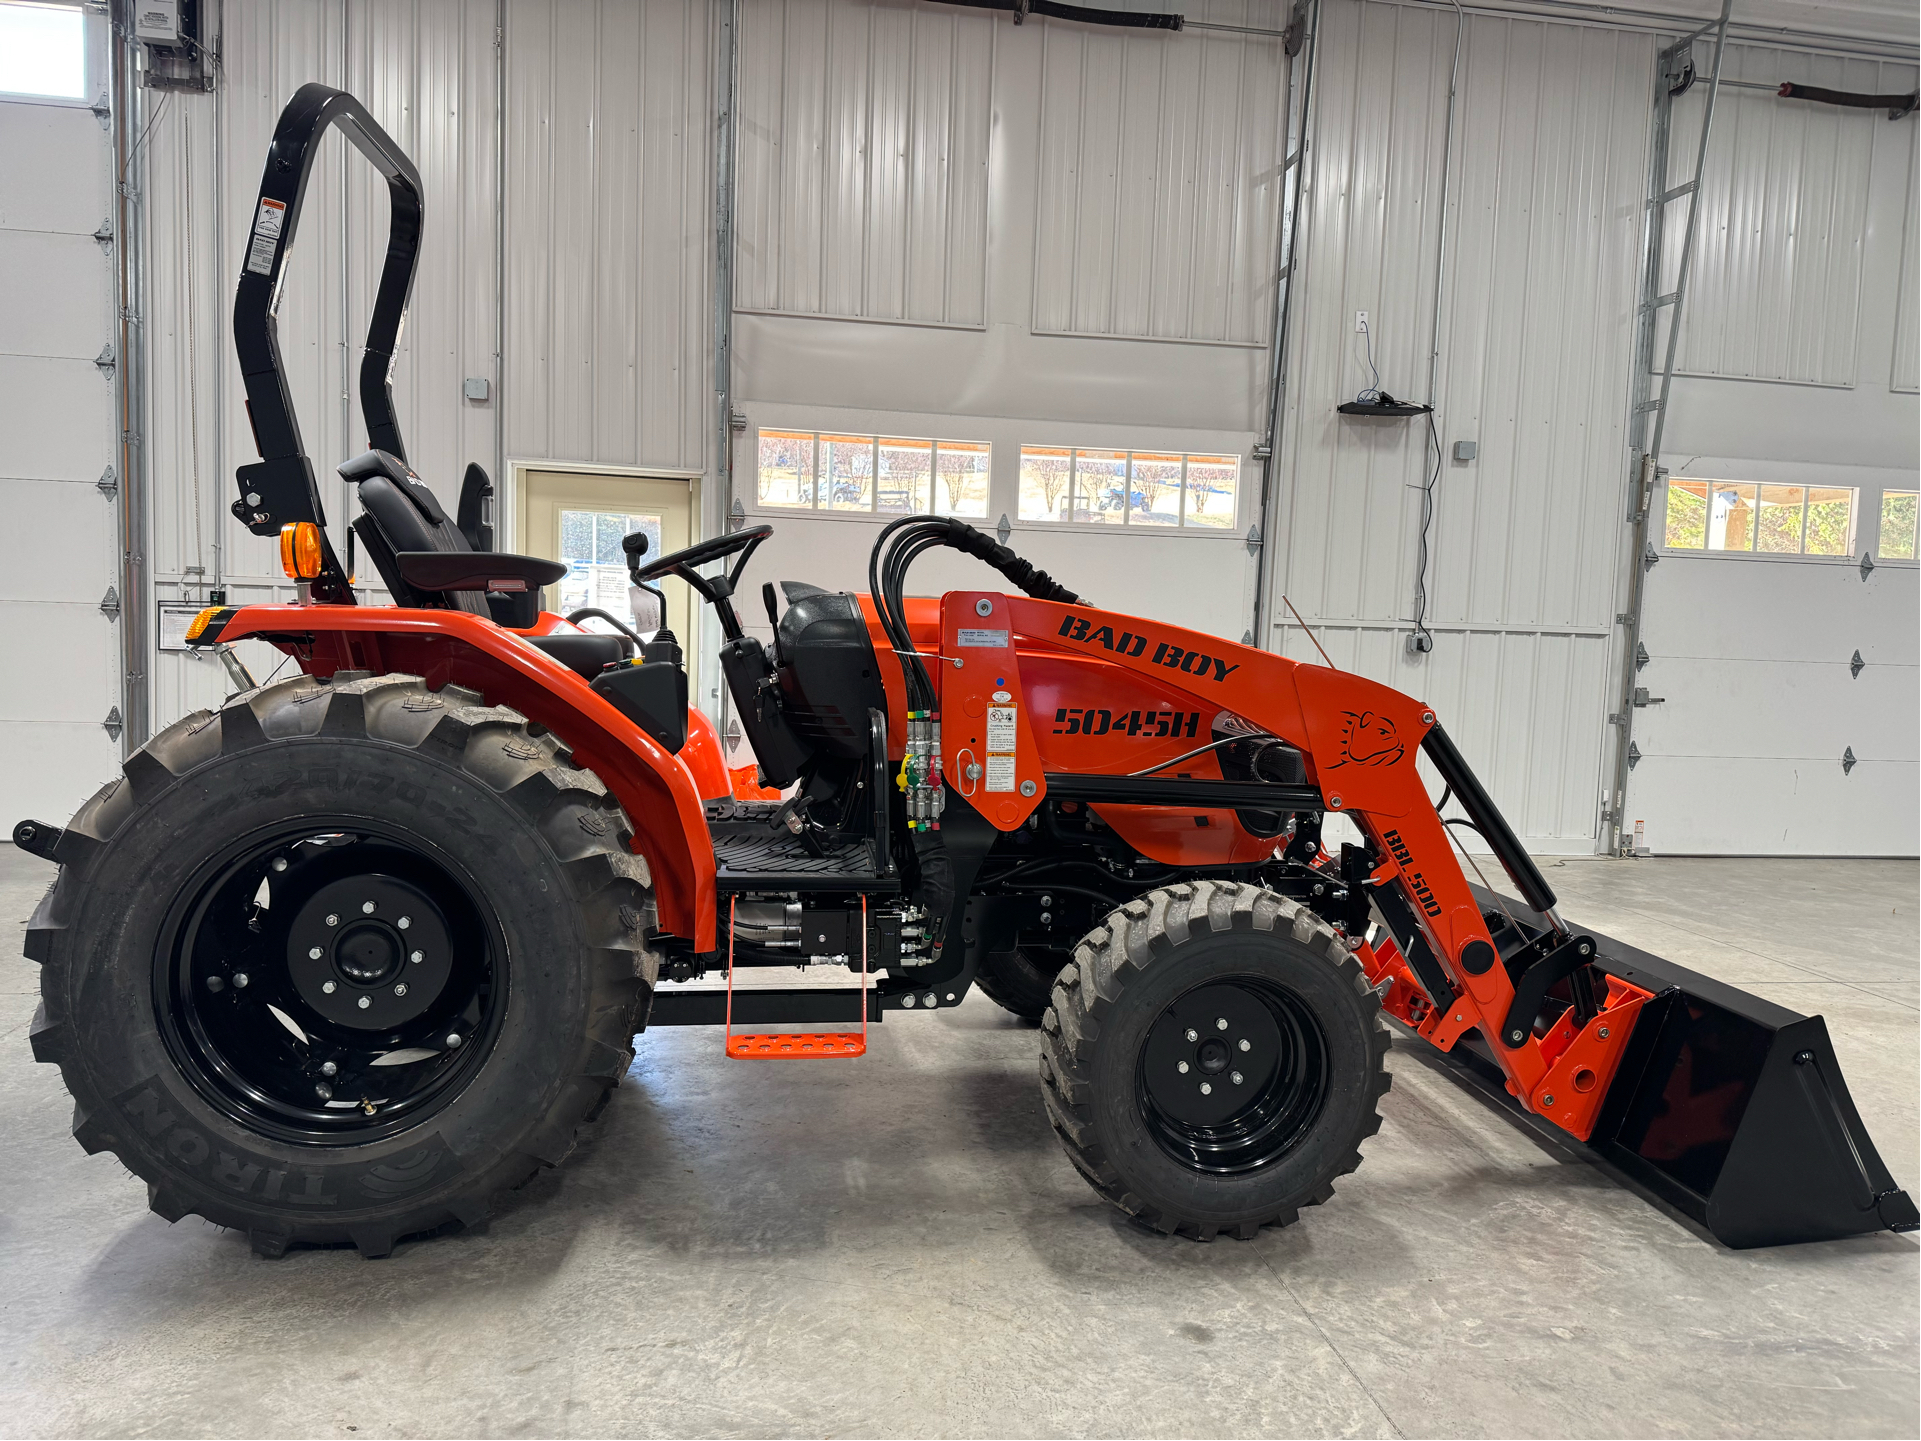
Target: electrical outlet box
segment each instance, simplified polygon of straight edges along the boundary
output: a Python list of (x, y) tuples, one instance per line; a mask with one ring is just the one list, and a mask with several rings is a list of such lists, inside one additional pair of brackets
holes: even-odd
[(1458, 462), (1469, 462), (1475, 460), (1478, 454), (1478, 447), (1477, 442), (1470, 440), (1457, 440), (1453, 446), (1453, 458)]
[(1406, 641), (1407, 649), (1410, 654), (1418, 655), (1430, 653), (1433, 648), (1433, 639), (1431, 635), (1425, 632), (1416, 632), (1409, 635)]
[(180, 43), (181, 31), (180, 0), (138, 0), (133, 7), (134, 33), (136, 40), (142, 43), (172, 46)]
[(1369, 312), (1365, 310), (1356, 310), (1355, 315), (1355, 333), (1367, 332), (1370, 328), (1370, 319)]
[(468, 377), (464, 381), (464, 395), (467, 400), (478, 402), (486, 402), (490, 397), (490, 381), (485, 378)]

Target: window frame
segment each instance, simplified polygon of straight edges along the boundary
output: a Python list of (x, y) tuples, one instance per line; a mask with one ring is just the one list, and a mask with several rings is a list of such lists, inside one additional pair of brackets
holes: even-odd
[[(1044, 532), (1104, 535), (1136, 533), (1193, 537), (1243, 537), (1240, 522), (1246, 467), (1245, 456), (1220, 450), (1194, 451), (1158, 446), (1154, 447), (1060, 444), (1024, 440), (1016, 447), (1013, 502), (1008, 514), (1013, 528)], [(1066, 495), (1069, 516), (1073, 514), (1078, 487), (1078, 458), (1082, 452), (1116, 454), (1124, 456), (1126, 486), (1130, 501), (1133, 488), (1133, 462), (1136, 454), (1157, 460), (1177, 454), (1182, 468), (1178, 488), (1180, 503), (1173, 524), (1132, 521), (1132, 503), (1123, 506), (1121, 523), (1028, 518), (1020, 515), (1020, 470), (1023, 457), (1030, 451), (1066, 451), (1070, 467)], [(1196, 459), (1233, 461), (1235, 483), (1233, 516), (1225, 526), (1190, 524), (1187, 519), (1190, 463)]]
[(0, 104), (49, 106), (59, 108), (91, 110), (104, 101), (110, 104), (110, 59), (107, 53), (109, 18), (76, 0), (68, 4), (60, 0), (0, 0), (0, 7), (69, 10), (78, 12), (82, 18), (83, 92), (80, 96), (60, 96), (0, 89)]
[[(988, 525), (992, 522), (994, 441), (954, 436), (936, 437), (894, 433), (869, 434), (848, 429), (826, 429), (777, 424), (753, 426), (752, 455), (753, 500), (742, 506), (753, 514), (771, 517), (788, 516), (868, 522), (893, 520), (908, 515), (930, 513)], [(786, 505), (763, 500), (761, 490), (761, 451), (763, 435), (807, 436), (812, 440), (812, 501), (808, 506)], [(891, 441), (924, 442), (928, 447), (929, 510), (880, 511), (881, 445)], [(866, 441), (870, 454), (869, 504), (866, 509), (822, 505), (821, 500), (826, 439)], [(940, 464), (941, 446), (966, 447), (969, 453), (985, 452), (983, 508), (979, 514), (962, 514), (939, 508), (937, 501), (941, 481)]]
[[(1879, 531), (1883, 495), (1921, 493), (1921, 486), (1881, 485), (1825, 477), (1819, 468), (1813, 474), (1787, 478), (1784, 474), (1674, 474), (1662, 471), (1649, 517), (1650, 539), (1659, 556), (1761, 563), (1820, 564), (1858, 566), (1863, 552), (1872, 555), (1875, 566), (1921, 566), (1921, 537), (1917, 541), (1917, 558), (1882, 558)], [(1808, 491), (1849, 489), (1853, 494), (1849, 548), (1841, 554), (1810, 553), (1803, 550), (1791, 553), (1756, 550), (1718, 550), (1667, 545), (1667, 516), (1672, 484), (1689, 481), (1711, 485), (1716, 482), (1756, 487), (1757, 503), (1761, 487), (1793, 486)], [(1810, 502), (1804, 496), (1802, 542), (1805, 546), (1806, 511)]]
[[(1921, 482), (1915, 488), (1883, 487), (1874, 492), (1875, 542), (1874, 560), (1876, 565), (1921, 566)], [(1888, 496), (1905, 496), (1917, 498), (1917, 532), (1914, 538), (1914, 554), (1906, 557), (1883, 557), (1881, 553), (1881, 535), (1880, 531), (1886, 500)]]

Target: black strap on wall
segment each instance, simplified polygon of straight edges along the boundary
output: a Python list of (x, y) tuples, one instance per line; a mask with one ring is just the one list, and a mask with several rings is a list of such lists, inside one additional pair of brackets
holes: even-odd
[(1116, 27), (1178, 31), (1184, 28), (1184, 17), (1177, 13), (1131, 12), (1062, 3), (1057, 0), (941, 0), (947, 3), (1012, 13), (1018, 25), (1030, 14), (1083, 23)]
[(1777, 93), (1779, 98), (1797, 99), (1849, 108), (1888, 109), (1890, 119), (1896, 119), (1916, 109), (1918, 96), (1916, 91), (1894, 94), (1874, 94), (1840, 91), (1793, 82), (1782, 82)]

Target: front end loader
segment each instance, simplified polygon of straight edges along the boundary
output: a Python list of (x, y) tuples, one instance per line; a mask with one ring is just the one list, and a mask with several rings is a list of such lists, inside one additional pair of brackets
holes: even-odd
[[(159, 733), (64, 827), (22, 821), (15, 840), (60, 868), (26, 935), (43, 983), (31, 1044), (75, 1096), (75, 1137), (146, 1179), (153, 1210), (243, 1229), (261, 1253), (339, 1242), (384, 1255), (400, 1238), (484, 1220), (493, 1195), (560, 1161), (623, 1074), (648, 1026), (713, 1025), (736, 1060), (860, 1060), (876, 1023), (961, 1004), (973, 987), (1039, 1025), (1040, 1101), (1070, 1160), (1098, 1193), (1143, 1224), (1172, 1235), (1250, 1237), (1326, 1200), (1379, 1126), (1391, 1024), (1491, 1083), (1514, 1109), (1739, 1247), (1835, 1237), (1918, 1222), (1860, 1125), (1823, 1026), (1573, 925), (1431, 707), (1365, 678), (1096, 606), (960, 520), (907, 515), (879, 531), (864, 594), (763, 583), (772, 645), (747, 632), (735, 604), (766, 525), (738, 529), (659, 558), (628, 537), (629, 575), (643, 589), (674, 576), (714, 608), (723, 640), (718, 659), (759, 773), (743, 786), (689, 695), (679, 639), (540, 608), (560, 566), (492, 550), (478, 466), (452, 518), (408, 465), (387, 379), (423, 231), (419, 179), (408, 159), (350, 95), (310, 84), (285, 109), (273, 139), (234, 315), (260, 461), (239, 470), (236, 518), (280, 547), (297, 603), (209, 606), (189, 627), (188, 644), (226, 656), (241, 638), (266, 642), (298, 664), (295, 678), (241, 690)], [(351, 535), (394, 603), (365, 604), (333, 544), (281, 370), (274, 306), (318, 140), (334, 125), (388, 177), (394, 224), (360, 379), (370, 450), (339, 467), (361, 502)], [(962, 550), (999, 578), (996, 588), (909, 595), (913, 561), (936, 546)], [(737, 987), (752, 968), (842, 967), (846, 984)], [(1468, 882), (1462, 829), (1491, 851), (1519, 899)], [(1324, 844), (1327, 817), (1346, 816), (1360, 843)], [(1423, 756), (1444, 789), (1437, 803), (1416, 764)]]

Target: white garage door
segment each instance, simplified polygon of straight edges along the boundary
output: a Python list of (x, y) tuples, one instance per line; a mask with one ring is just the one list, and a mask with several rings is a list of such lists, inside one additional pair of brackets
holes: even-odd
[[(1882, 497), (1874, 490), (1675, 480), (1664, 537), (1671, 542), (1647, 576), (1643, 636), (1649, 659), (1637, 678), (1651, 702), (1635, 712), (1634, 740), (1641, 754), (1630, 775), (1625, 819), (1643, 824), (1647, 850), (1661, 854), (1914, 855), (1921, 839), (1917, 834), (1917, 650), (1921, 643), (1921, 597), (1914, 560), (1914, 543), (1911, 499), (1905, 512), (1906, 537), (1874, 536)], [(1788, 554), (1798, 521), (1803, 547), (1837, 551), (1832, 555)], [(1883, 558), (1864, 579), (1857, 560), (1863, 548)], [(1690, 486), (1701, 493), (1692, 500), (1676, 493)]]
[[(78, 804), (115, 773), (121, 751), (102, 723), (119, 700), (116, 624), (100, 608), (107, 589), (117, 583), (117, 511), (98, 482), (115, 459), (113, 372), (94, 363), (115, 338), (112, 256), (93, 236), (113, 210), (111, 137), (83, 98), (67, 103), (0, 96), (0, 275), (11, 277), (0, 315), (0, 600), (0, 823), (31, 817), (64, 824)], [(101, 45), (94, 43), (87, 93), (97, 97), (104, 88)]]

